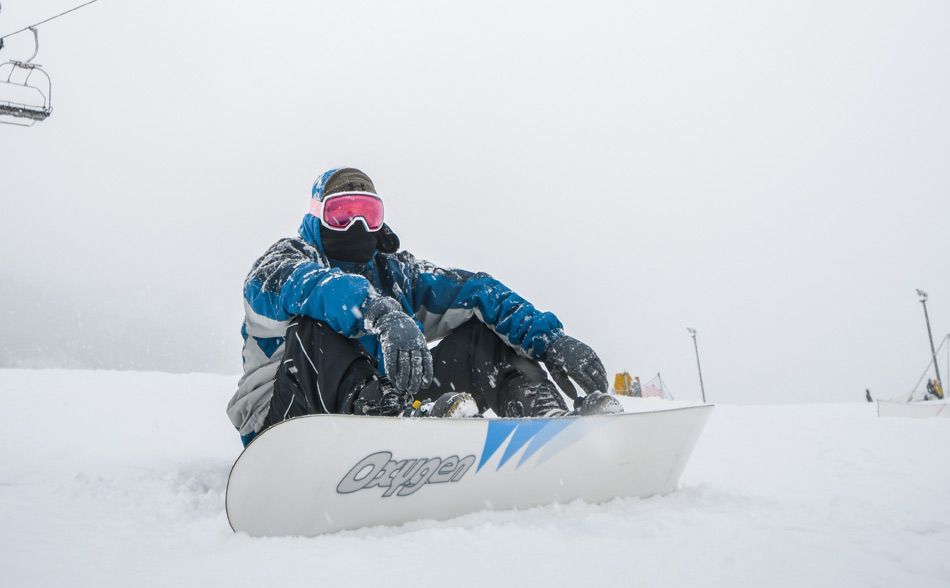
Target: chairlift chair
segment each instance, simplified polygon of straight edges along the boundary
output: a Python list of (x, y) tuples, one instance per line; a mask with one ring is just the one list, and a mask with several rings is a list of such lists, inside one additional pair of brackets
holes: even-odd
[(24, 126), (30, 126), (49, 117), (52, 111), (51, 96), (51, 79), (41, 66), (32, 62), (38, 52), (39, 45), (37, 30), (31, 27), (30, 30), (34, 33), (35, 49), (33, 55), (26, 61), (11, 60), (0, 65), (0, 123)]

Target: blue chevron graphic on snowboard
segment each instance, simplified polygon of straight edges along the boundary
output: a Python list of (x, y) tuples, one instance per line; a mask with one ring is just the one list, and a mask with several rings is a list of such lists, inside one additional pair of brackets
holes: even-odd
[[(516, 469), (565, 429), (579, 420), (575, 418), (562, 418), (560, 419), (525, 419), (511, 420), (505, 419), (489, 420), (486, 437), (481, 456), (476, 472), (480, 471), (485, 464), (510, 437), (510, 440), (497, 466), (496, 471), (500, 469), (521, 449), (527, 445), (524, 453), (517, 464)], [(557, 448), (557, 452), (566, 447), (571, 443), (566, 443)], [(581, 438), (577, 436), (574, 440)]]

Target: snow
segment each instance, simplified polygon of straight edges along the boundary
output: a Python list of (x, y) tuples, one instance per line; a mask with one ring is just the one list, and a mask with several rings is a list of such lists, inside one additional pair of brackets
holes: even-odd
[[(579, 502), (514, 512), (482, 512), (444, 522), (422, 521), (395, 528), (371, 528), (314, 538), (254, 539), (231, 532), (223, 508), (226, 477), (241, 445), (223, 410), (238, 377), (197, 374), (48, 370), (0, 370), (0, 398), (7, 421), (0, 430), (0, 548), (4, 585), (195, 586), (335, 586), (377, 581), (396, 586), (581, 585), (713, 586), (770, 585), (946, 586), (950, 581), (950, 496), (950, 422), (945, 419), (878, 419), (872, 404), (823, 404), (780, 406), (718, 406), (677, 491), (665, 497), (615, 500), (599, 506)], [(623, 399), (629, 409), (645, 409), (664, 401)]]

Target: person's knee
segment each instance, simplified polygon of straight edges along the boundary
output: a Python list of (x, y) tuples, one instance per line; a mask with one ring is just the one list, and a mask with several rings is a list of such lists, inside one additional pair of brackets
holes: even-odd
[(287, 348), (288, 352), (294, 349), (303, 349), (305, 353), (316, 361), (314, 354), (316, 352), (321, 356), (327, 356), (336, 358), (356, 358), (366, 356), (365, 351), (357, 339), (351, 338), (337, 332), (326, 323), (308, 316), (298, 315), (291, 320), (286, 332)]
[(291, 319), (287, 329), (288, 337), (292, 333), (296, 333), (302, 337), (304, 333), (327, 337), (335, 337), (346, 338), (332, 329), (328, 324), (324, 322), (305, 315), (296, 315)]

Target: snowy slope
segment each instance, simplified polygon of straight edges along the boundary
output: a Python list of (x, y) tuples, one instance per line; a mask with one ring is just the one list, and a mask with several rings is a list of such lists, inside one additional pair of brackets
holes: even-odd
[(4, 586), (176, 586), (335, 586), (370, 580), (397, 586), (576, 585), (946, 586), (950, 581), (950, 496), (950, 420), (876, 419), (872, 405), (718, 406), (676, 494), (643, 500), (621, 499), (600, 506), (578, 503), (514, 512), (480, 513), (441, 523), (423, 521), (398, 528), (375, 528), (310, 539), (254, 539), (231, 533), (223, 509), (226, 475), (241, 446), (223, 411), (236, 377), (126, 372), (0, 370), (0, 398), (6, 419), (0, 431), (0, 548)]

